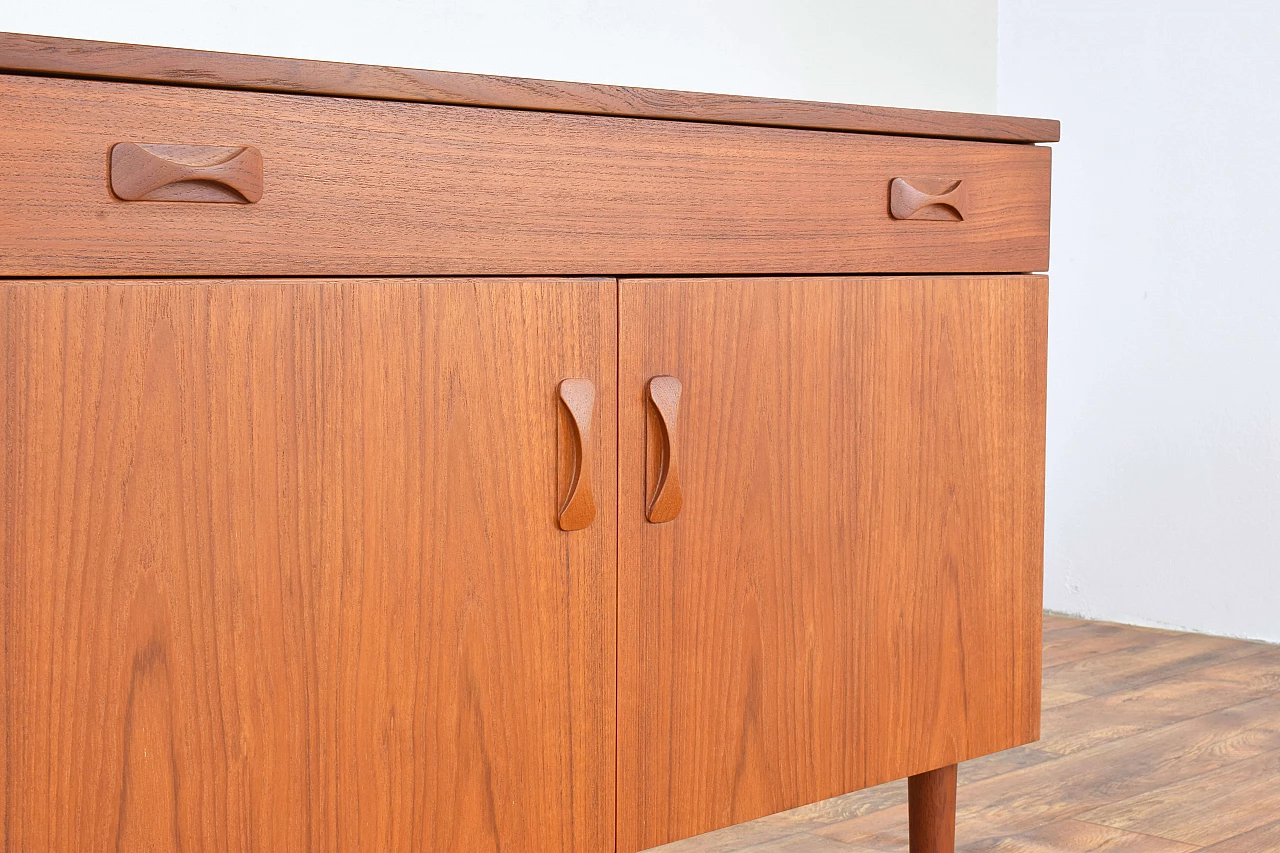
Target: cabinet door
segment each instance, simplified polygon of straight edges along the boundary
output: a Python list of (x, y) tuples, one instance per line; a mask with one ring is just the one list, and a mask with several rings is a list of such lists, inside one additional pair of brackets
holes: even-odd
[[(2, 646), (0, 650), (0, 835), (14, 851), (197, 851), (599, 852), (613, 847), (615, 632), (616, 472), (616, 284), (610, 280), (487, 280), (12, 282), (0, 284), (0, 523)], [(567, 376), (590, 379), (596, 392), (589, 452), (598, 514), (585, 530), (560, 531), (558, 471), (567, 420), (556, 387)]]
[[(1038, 737), (1047, 281), (1040, 276), (1000, 277), (684, 280), (624, 280), (620, 286), (619, 730), (618, 843), (626, 853), (1034, 740)], [(682, 385), (677, 406), (668, 387), (662, 405), (676, 409), (670, 452), (684, 497), (678, 516), (664, 524), (645, 521), (666, 452), (657, 407), (647, 401), (646, 383), (656, 375), (673, 375)]]

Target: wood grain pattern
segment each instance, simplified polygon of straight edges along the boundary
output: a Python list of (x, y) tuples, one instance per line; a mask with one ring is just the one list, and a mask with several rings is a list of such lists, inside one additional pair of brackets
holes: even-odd
[(255, 203), (261, 198), (263, 191), (262, 157), (253, 147), (226, 146), (151, 145), (122, 141), (111, 148), (110, 180), (112, 193), (124, 201), (172, 201), (210, 203)]
[(1280, 819), (1245, 833), (1204, 848), (1202, 853), (1260, 853), (1260, 851), (1271, 851), (1280, 850)]
[(908, 777), (909, 834), (909, 853), (955, 853), (955, 819), (956, 807), (957, 767), (954, 764)]
[[(0, 276), (138, 275), (495, 275), (933, 272), (1042, 270), (1048, 263), (1050, 149), (1041, 147), (465, 108), (39, 78), (0, 77), (0, 193), (7, 213), (0, 220)], [(105, 155), (120, 140), (176, 140), (191, 144), (251, 146), (260, 150), (271, 181), (259, 203), (249, 205), (135, 204), (115, 199), (106, 187)], [(886, 189), (893, 175), (936, 172), (966, 180), (969, 218), (959, 223), (895, 221), (887, 214)]]
[(963, 853), (1194, 853), (1200, 848), (1162, 838), (1117, 830), (1080, 821), (1069, 820), (1037, 828), (1028, 832), (967, 846)]
[(1170, 640), (1177, 639), (1179, 635), (1174, 632), (1108, 623), (1085, 623), (1071, 624), (1045, 632), (1043, 651), (1043, 661), (1046, 668), (1060, 665), (1106, 653), (1128, 649), (1146, 649)]
[(747, 848), (752, 853), (877, 853), (877, 851), (860, 848), (854, 848), (842, 843), (812, 835), (796, 835), (767, 842)]
[[(962, 849), (994, 839), (1026, 832), (1047, 824), (1071, 818), (1086, 811), (1227, 767), (1277, 749), (1280, 737), (1280, 697), (1269, 697), (1135, 735), (1102, 742), (1090, 749), (967, 785), (959, 791), (957, 817), (957, 845)], [(905, 807), (896, 806), (811, 831), (856, 845), (879, 847), (902, 834), (908, 818)]]
[[(1190, 853), (1200, 846), (1163, 837), (1186, 829), (1185, 815), (1206, 814), (1207, 825), (1231, 830), (1256, 824), (1258, 807), (1266, 805), (1274, 771), (1261, 757), (1280, 749), (1280, 681), (1271, 694), (1228, 708), (1132, 735), (1123, 734), (1066, 757), (1023, 746), (966, 762), (958, 767), (960, 853), (1078, 853), (1091, 850), (1140, 853)], [(899, 780), (658, 848), (664, 853), (729, 853), (774, 850), (809, 853), (844, 850), (854, 853), (908, 853), (906, 783)], [(1205, 636), (1086, 621), (1045, 613), (1045, 654), (1068, 636), (1093, 651), (1076, 660), (1104, 656), (1117, 637), (1155, 636), (1153, 668), (1163, 669), (1162, 645), (1185, 643), (1189, 651), (1202, 647)], [(1203, 848), (1206, 853), (1262, 853), (1280, 849), (1280, 822), (1271, 821)], [(1075, 816), (1125, 802), (1142, 805), (1143, 832), (1100, 825)], [(1253, 680), (1265, 685), (1269, 646), (1234, 639), (1255, 661)], [(1182, 672), (1161, 675), (1161, 680), (1184, 680), (1201, 665), (1194, 655), (1181, 657)], [(1262, 797), (1230, 794), (1261, 787)], [(1215, 806), (1206, 810), (1202, 803), (1208, 790)], [(1053, 737), (1054, 720), (1046, 720), (1046, 735)], [(1143, 698), (1132, 699), (1140, 715)]]
[(0, 33), (0, 69), (66, 76), (224, 88), (590, 114), (819, 129), (1014, 142), (1057, 142), (1060, 123), (1054, 120), (864, 106), (684, 92), (268, 57)]
[(1084, 626), (1097, 626), (1109, 624), (1067, 615), (1053, 611), (1046, 610), (1043, 615), (1043, 625), (1046, 644), (1049, 636), (1060, 629), (1071, 628), (1078, 628)]
[(896, 219), (920, 219), (940, 221), (961, 221), (965, 219), (968, 208), (966, 187), (964, 181), (955, 181), (944, 179), (915, 178), (907, 179), (897, 177), (890, 184), (889, 203), (891, 216)]
[(1176, 677), (1121, 690), (1044, 711), (1044, 724), (1051, 730), (1040, 741), (1038, 748), (1065, 756), (1108, 741), (1140, 733), (1272, 694), (1280, 690), (1280, 653), (1266, 650), (1266, 646), (1254, 645), (1260, 651), (1227, 663), (1181, 673)]
[(1058, 707), (1091, 698), (1088, 694), (1073, 693), (1044, 686), (1042, 690), (1042, 710)]
[[(619, 781), (618, 845), (624, 853), (1031, 741), (1038, 736), (1045, 316), (1047, 288), (1043, 277), (882, 279), (625, 280), (620, 283)], [(681, 379), (681, 457), (684, 510), (670, 525), (645, 524), (645, 382), (660, 373)]]
[(650, 484), (648, 492), (652, 496), (647, 505), (646, 516), (651, 523), (665, 523), (673, 520), (678, 516), (683, 504), (679, 473), (679, 442), (678, 437), (679, 403), (683, 387), (677, 377), (665, 376), (651, 377), (647, 385), (647, 396), (649, 403), (647, 423), (647, 456), (646, 481)]
[[(801, 832), (806, 833), (806, 838), (817, 838), (807, 833), (839, 822), (907, 803), (907, 779), (902, 779), (781, 813), (658, 848), (664, 853), (682, 851), (689, 853), (718, 853), (748, 848), (754, 852), (756, 847), (748, 845), (783, 839)], [(958, 785), (966, 785), (1060, 758), (1028, 747), (1018, 747), (967, 761), (958, 766)], [(845, 850), (861, 850), (870, 848), (850, 848), (847, 844)], [(797, 844), (796, 850), (808, 849), (803, 845)]]
[(568, 428), (560, 430), (562, 450), (571, 458), (566, 469), (564, 497), (558, 516), (558, 523), (561, 529), (567, 531), (580, 530), (590, 525), (596, 514), (596, 503), (594, 498), (590, 433), (595, 401), (595, 389), (591, 380), (579, 378), (566, 378), (559, 383), (559, 397), (568, 420)]
[[(1168, 796), (1166, 802), (1185, 802), (1194, 810), (1202, 795), (1195, 781), (1235, 767), (1246, 769), (1231, 776), (1237, 787), (1270, 782), (1265, 763), (1252, 759), (1280, 748), (1280, 684), (1275, 694), (1147, 732), (1108, 741), (1065, 758), (1026, 746), (963, 763), (959, 769), (959, 851), (966, 853), (1073, 853), (1093, 849), (1152, 853), (1188, 853), (1201, 847), (1160, 837), (1177, 826), (1179, 810), (1169, 808), (1170, 822), (1152, 820), (1141, 833), (1090, 823), (1072, 816), (1159, 790)], [(857, 852), (907, 853), (906, 785), (901, 781), (871, 788), (666, 846), (662, 853), (718, 853), (779, 849), (803, 853), (840, 849), (818, 842), (834, 840)], [(1100, 642), (1114, 638), (1119, 627), (1139, 633), (1152, 630), (1071, 620), (1045, 613), (1045, 648), (1058, 642), (1063, 627), (1082, 643), (1089, 644), (1091, 626)], [(1259, 853), (1273, 849), (1279, 825), (1271, 822), (1203, 849), (1228, 853)], [(1254, 825), (1255, 797), (1228, 798), (1219, 802), (1215, 822)], [(1191, 649), (1205, 639), (1198, 635), (1157, 631), (1162, 642), (1186, 642)], [(1257, 653), (1258, 643), (1234, 641), (1239, 647)]]
[(10, 851), (196, 853), (271, 851), (599, 852), (613, 847), (615, 580), (603, 567), (614, 558), (616, 525), (612, 500), (591, 528), (568, 535), (556, 529), (556, 386), (565, 375), (591, 378), (601, 401), (592, 440), (598, 493), (614, 493), (616, 290), (612, 281), (251, 281), (236, 282), (0, 283), (0, 555), (1, 668), (0, 837)]
[(1044, 668), (1043, 679), (1046, 687), (1072, 690), (1092, 696), (1098, 696), (1159, 681), (1259, 653), (1264, 647), (1227, 638), (1198, 635), (1179, 637), (1175, 636), (1158, 643), (1133, 647)]
[(1163, 837), (1199, 846), (1207, 846), (1245, 833), (1273, 822), (1280, 813), (1280, 750), (1274, 750), (1203, 775), (1159, 788), (1082, 813), (1078, 819), (1123, 830), (1142, 833), (1158, 833)]

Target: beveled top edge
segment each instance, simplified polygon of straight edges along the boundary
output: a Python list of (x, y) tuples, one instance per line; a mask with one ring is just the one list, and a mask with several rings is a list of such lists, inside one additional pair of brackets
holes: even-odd
[(662, 90), (282, 58), (6, 33), (0, 33), (0, 72), (173, 85), (612, 116), (1020, 143), (1057, 142), (1061, 131), (1057, 120), (839, 104)]

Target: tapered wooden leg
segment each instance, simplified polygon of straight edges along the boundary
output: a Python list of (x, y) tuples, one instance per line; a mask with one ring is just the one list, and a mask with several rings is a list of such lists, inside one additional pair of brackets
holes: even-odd
[(955, 828), (957, 768), (954, 764), (908, 778), (910, 853), (955, 853)]

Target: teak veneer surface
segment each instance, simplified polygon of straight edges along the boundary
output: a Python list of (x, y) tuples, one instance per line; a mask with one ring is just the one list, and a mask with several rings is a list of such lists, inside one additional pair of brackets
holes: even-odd
[[(396, 103), (25, 77), (0, 77), (0, 192), (7, 210), (0, 222), (0, 276), (139, 275), (480, 275), (641, 274), (1012, 271), (1043, 269), (1048, 262), (1050, 148), (1042, 147)], [(253, 147), (262, 153), (262, 198), (253, 205), (120, 201), (107, 189), (107, 156), (113, 145), (124, 142)], [(888, 183), (899, 174), (938, 174), (966, 182), (970, 216), (963, 222), (895, 221), (888, 214)]]
[[(1047, 281), (1041, 276), (998, 277), (621, 280), (619, 396), (618, 850), (627, 853), (1033, 741), (1039, 736), (1041, 583)], [(682, 382), (677, 441), (683, 508), (669, 524), (646, 523), (646, 381), (667, 373)]]
[(615, 503), (603, 500), (591, 527), (566, 535), (556, 527), (558, 382), (565, 377), (588, 378), (597, 392), (591, 447), (596, 493), (615, 494), (616, 284), (611, 281), (484, 281), (0, 282), (0, 619), (0, 842), (13, 853), (303, 853), (307, 851), (566, 851), (592, 853), (613, 849), (614, 731)]
[(258, 56), (0, 33), (0, 69), (17, 72), (207, 87), (605, 115), (1015, 142), (1054, 142), (1059, 140), (1059, 122), (1054, 120), (810, 102), (553, 81)]

